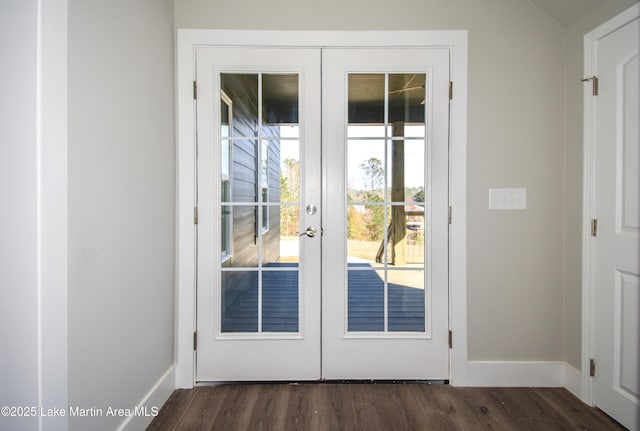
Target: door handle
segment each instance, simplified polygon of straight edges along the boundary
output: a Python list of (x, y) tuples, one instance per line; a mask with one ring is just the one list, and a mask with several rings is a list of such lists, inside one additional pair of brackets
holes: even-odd
[(317, 229), (313, 227), (307, 227), (307, 228), (304, 232), (300, 233), (296, 233), (299, 234), (297, 235), (301, 237), (305, 235), (309, 237), (315, 237), (315, 236), (317, 233)]

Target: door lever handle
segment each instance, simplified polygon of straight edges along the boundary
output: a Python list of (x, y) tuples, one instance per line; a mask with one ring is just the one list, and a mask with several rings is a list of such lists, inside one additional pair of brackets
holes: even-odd
[(315, 237), (315, 236), (317, 233), (317, 229), (313, 227), (307, 227), (307, 228), (304, 232), (300, 233), (298, 231), (297, 235), (301, 237), (307, 235), (305, 236), (311, 237)]

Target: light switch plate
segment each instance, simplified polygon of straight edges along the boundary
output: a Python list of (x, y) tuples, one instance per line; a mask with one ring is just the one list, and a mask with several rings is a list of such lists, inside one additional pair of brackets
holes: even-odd
[(489, 190), (489, 210), (525, 210), (527, 206), (527, 188), (493, 188)]

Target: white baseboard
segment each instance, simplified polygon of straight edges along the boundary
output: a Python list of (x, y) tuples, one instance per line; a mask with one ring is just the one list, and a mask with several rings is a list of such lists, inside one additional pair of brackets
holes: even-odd
[(564, 364), (563, 386), (578, 398), (584, 401), (583, 397), (582, 382), (582, 375), (580, 371), (567, 363)]
[(175, 389), (175, 365), (172, 365), (156, 383), (151, 389), (134, 408), (136, 413), (127, 417), (117, 429), (117, 431), (137, 431), (145, 429), (151, 422), (159, 410)]
[(465, 375), (452, 379), (452, 384), (459, 386), (523, 387), (565, 387), (580, 398), (581, 381), (580, 372), (563, 361), (468, 361)]

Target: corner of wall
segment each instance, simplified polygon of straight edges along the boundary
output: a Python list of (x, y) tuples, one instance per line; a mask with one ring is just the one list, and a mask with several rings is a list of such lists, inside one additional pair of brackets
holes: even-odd
[[(68, 243), (68, 130), (67, 68), (68, 52), (67, 36), (68, 26), (67, 15), (68, 7), (67, 0), (43, 0), (38, 3), (39, 12), (38, 35), (38, 94), (38, 142), (39, 164), (38, 168), (39, 266), (39, 350), (40, 407), (45, 408), (59, 408), (68, 405)], [(45, 416), (41, 420), (45, 429), (67, 429), (68, 417)]]
[(117, 429), (117, 431), (133, 431), (145, 429), (151, 422), (158, 413), (163, 404), (167, 401), (175, 388), (175, 365), (171, 365), (167, 370), (140, 401), (136, 405), (133, 410), (133, 414), (128, 416)]

